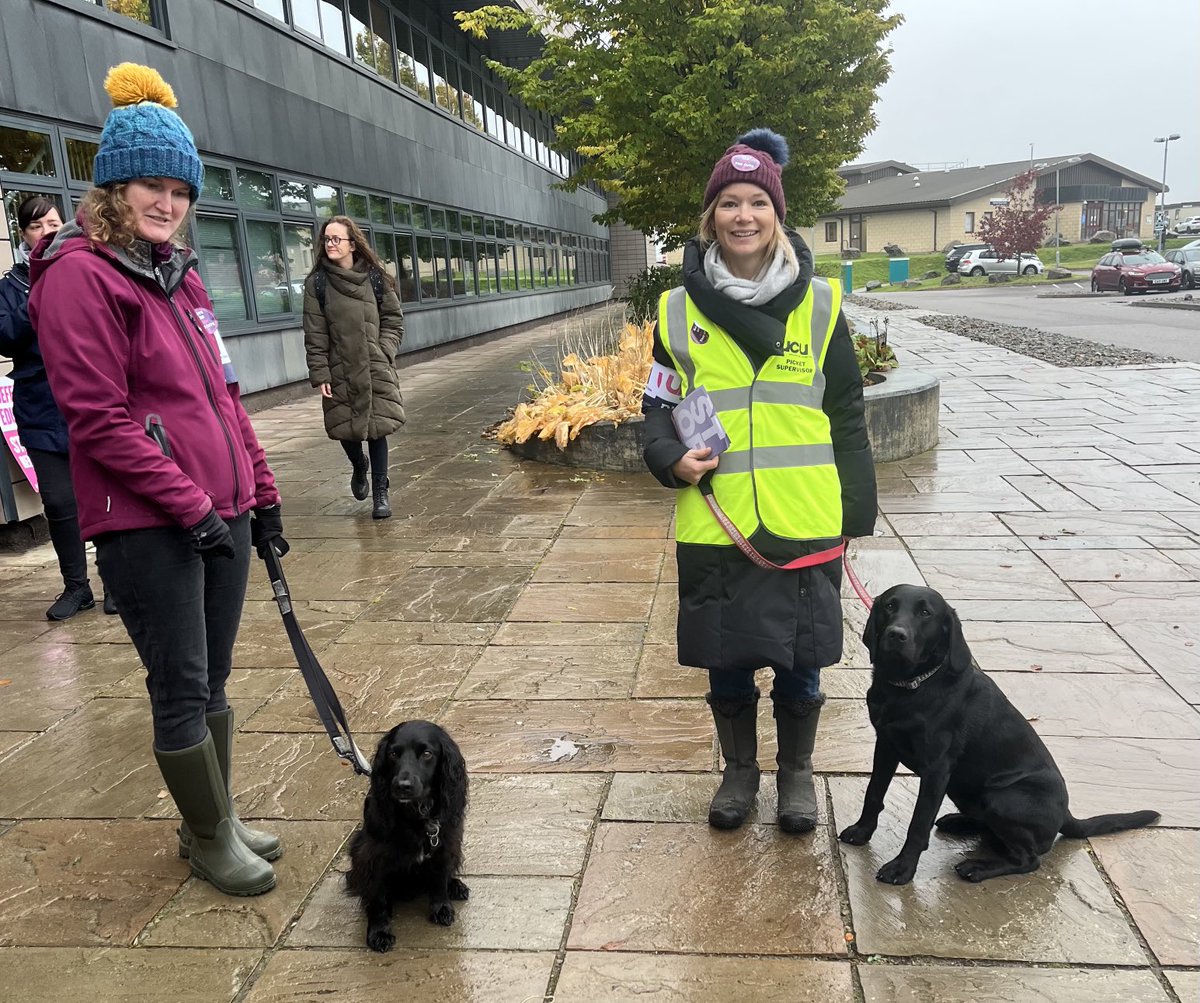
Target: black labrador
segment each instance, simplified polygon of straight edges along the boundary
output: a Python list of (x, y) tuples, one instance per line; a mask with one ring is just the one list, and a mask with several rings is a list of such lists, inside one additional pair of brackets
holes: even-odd
[(413, 898), (423, 892), (428, 895), (430, 922), (450, 926), (456, 916), (451, 900), (467, 900), (470, 888), (457, 877), (462, 861), (462, 842), (468, 790), (466, 767), (458, 746), (440, 726), (418, 719), (397, 725), (379, 741), (372, 764), (370, 788), (364, 803), (363, 824), (350, 843), (351, 868), (346, 877), (347, 888), (360, 899), (367, 918), (367, 947), (382, 953), (394, 947), (395, 936), (391, 928), (392, 904), (398, 900)]
[[(873, 767), (860, 819), (840, 833), (841, 842), (863, 846), (874, 834), (888, 787), (901, 762), (920, 778), (917, 801), (901, 852), (877, 871), (878, 881), (899, 885), (911, 882), (933, 825), (950, 835), (981, 835), (997, 855), (983, 859), (967, 858), (955, 865), (960, 878), (973, 882), (1036, 870), (1058, 834), (1079, 839), (1148, 825), (1161, 817), (1153, 811), (1103, 815), (1081, 820), (1070, 815), (1066, 784), (1051, 755), (1031, 725), (973, 660), (956, 613), (938, 592), (922, 587), (898, 584), (876, 598), (863, 635), (874, 669), (866, 701), (876, 734)], [(945, 796), (960, 810), (934, 819)]]

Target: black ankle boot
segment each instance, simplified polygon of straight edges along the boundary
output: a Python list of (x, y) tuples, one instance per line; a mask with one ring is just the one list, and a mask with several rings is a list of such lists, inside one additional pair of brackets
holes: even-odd
[(116, 615), (118, 611), (116, 600), (111, 594), (105, 592), (103, 598), (103, 612), (107, 615)]
[(389, 519), (392, 514), (390, 507), (388, 490), (390, 485), (389, 477), (383, 476), (373, 476), (373, 519)]
[(47, 619), (54, 621), (63, 621), (69, 619), (82, 610), (88, 610), (95, 607), (95, 600), (89, 583), (85, 582), (80, 585), (69, 586), (58, 597), (46, 613)]
[(360, 452), (359, 456), (351, 460), (353, 471), (350, 485), (353, 497), (357, 500), (365, 500), (369, 492), (368, 477), (369, 463), (365, 455)]

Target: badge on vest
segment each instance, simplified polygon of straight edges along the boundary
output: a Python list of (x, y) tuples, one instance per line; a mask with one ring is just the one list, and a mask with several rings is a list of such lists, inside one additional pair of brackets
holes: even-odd
[(688, 393), (672, 411), (672, 419), (680, 441), (690, 449), (711, 448), (710, 459), (730, 448), (731, 442), (720, 421), (711, 397), (702, 385)]
[(691, 325), (690, 336), (695, 343), (703, 345), (709, 340), (709, 333), (696, 322)]

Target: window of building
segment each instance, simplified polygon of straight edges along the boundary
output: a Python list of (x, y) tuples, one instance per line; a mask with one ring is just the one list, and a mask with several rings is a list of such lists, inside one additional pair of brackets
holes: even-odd
[(391, 225), (390, 203), (388, 198), (371, 194), (368, 198), (371, 223), (378, 224)]
[(374, 70), (376, 68), (375, 55), (371, 37), (369, 0), (349, 0), (349, 24), (351, 48), (352, 55), (355, 61)]
[(396, 235), (398, 290), (401, 302), (416, 302), (418, 295), (418, 274), (413, 245), (414, 239), (411, 234), (401, 233)]
[(973, 233), (975, 230), (975, 212), (964, 212), (964, 233)]
[(395, 238), (393, 234), (376, 232), (373, 244), (376, 253), (388, 274), (395, 280), (396, 276)]
[(368, 199), (365, 193), (346, 191), (344, 197), (345, 215), (357, 220), (368, 220)]
[(439, 237), (435, 238), (423, 236), (416, 239), (420, 273), (421, 301), (449, 298), (449, 286), (447, 253), (445, 238)]
[(348, 54), (346, 39), (346, 28), (344, 10), (344, 0), (290, 0), (291, 20), (294, 27), (307, 34), (323, 42), (325, 46), (343, 56)]
[(279, 182), (279, 193), (282, 211), (286, 213), (292, 213), (310, 215), (314, 210), (311, 186), (306, 182), (290, 180), (281, 178)]
[(412, 225), (418, 229), (429, 229), (429, 211), (426, 205), (413, 203), (412, 208)]
[(98, 144), (92, 141), (71, 137), (65, 137), (68, 176), (74, 181), (90, 185), (94, 175), (94, 158), (98, 150)]
[(379, 0), (370, 0), (371, 39), (375, 57), (375, 67), (378, 73), (386, 79), (394, 81), (396, 77), (393, 61), (393, 51), (390, 10)]
[(155, 14), (151, 0), (85, 0), (95, 5), (149, 26), (157, 26)]
[(200, 199), (205, 200), (212, 200), (233, 203), (235, 199), (233, 180), (233, 173), (231, 169), (205, 164)]
[(303, 307), (303, 292), (304, 280), (312, 269), (315, 262), (315, 232), (312, 223), (301, 224), (284, 222), (283, 229), (285, 254), (291, 300), (291, 307), (294, 312), (300, 313)]
[(339, 191), (338, 187), (321, 184), (314, 184), (312, 188), (313, 197), (318, 216), (327, 218), (341, 213)]
[(276, 209), (273, 175), (267, 173), (239, 168), (237, 172), (238, 200), (242, 205), (252, 209), (271, 210)]
[(445, 211), (438, 208), (431, 208), (429, 211), (429, 227), (431, 230), (444, 232), (447, 228)]
[(246, 220), (247, 253), (256, 310), (259, 320), (293, 312), (284, 256), (281, 226), (278, 222), (261, 220)]
[(50, 134), (42, 132), (0, 125), (0, 171), (48, 177), (56, 177), (55, 163)]
[[(283, 0), (253, 0), (253, 6), (263, 13), (281, 22), (286, 22)], [(135, 0), (131, 3), (126, 0), (108, 0), (109, 5), (113, 7), (122, 6), (140, 6), (149, 4), (140, 4)]]
[(480, 295), (489, 295), (499, 292), (499, 288), (496, 259), (497, 255), (497, 245), (492, 240), (486, 243), (480, 242), (476, 244), (478, 259), (477, 270)]
[(245, 292), (240, 265), (240, 246), (235, 218), (202, 214), (196, 217), (197, 249), (200, 269), (207, 290), (212, 300), (215, 314), (219, 321), (244, 321), (249, 319)]
[(456, 239), (449, 241), (449, 249), (453, 295), (457, 297), (476, 295), (474, 250), (472, 241), (463, 241)]
[(319, 40), (322, 39), (322, 29), (317, 0), (291, 0), (292, 25)]
[(838, 241), (837, 225), (836, 220), (832, 222), (826, 222), (824, 226), (825, 231), (825, 235), (824, 239), (826, 243), (832, 243)]
[(411, 59), (411, 67), (415, 83), (415, 90), (422, 98), (429, 100), (432, 96), (432, 85), (430, 71), (429, 45), (425, 35), (414, 29), (411, 33), (412, 48), (407, 51)]
[(406, 227), (411, 225), (411, 209), (408, 203), (393, 200), (392, 205), (393, 216), (397, 227)]

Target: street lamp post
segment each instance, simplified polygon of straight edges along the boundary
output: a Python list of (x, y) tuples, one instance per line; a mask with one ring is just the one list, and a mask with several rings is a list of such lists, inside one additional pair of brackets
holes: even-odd
[(1180, 138), (1180, 134), (1171, 134), (1165, 137), (1158, 137), (1154, 139), (1154, 143), (1164, 143), (1163, 185), (1160, 200), (1160, 216), (1161, 228), (1159, 233), (1158, 249), (1161, 254), (1165, 248), (1166, 232), (1165, 196), (1166, 192), (1167, 164), (1167, 156), (1170, 142)]

